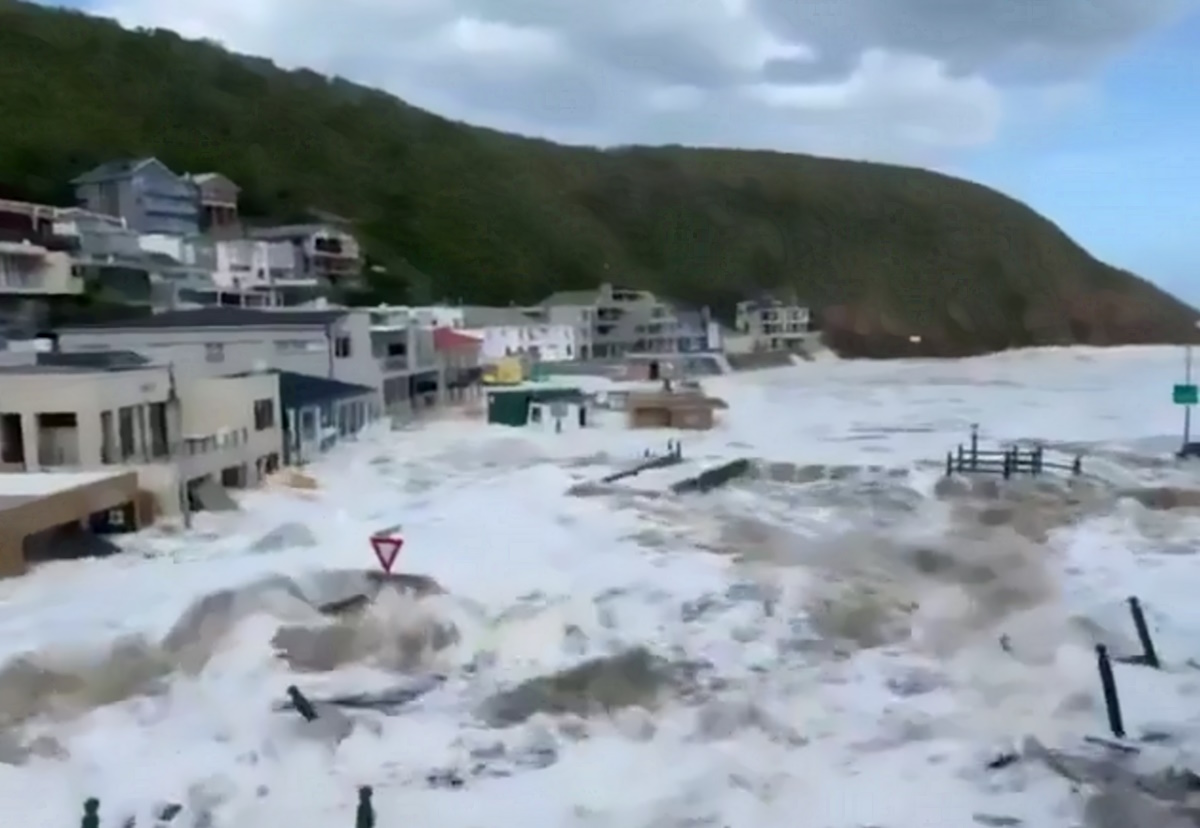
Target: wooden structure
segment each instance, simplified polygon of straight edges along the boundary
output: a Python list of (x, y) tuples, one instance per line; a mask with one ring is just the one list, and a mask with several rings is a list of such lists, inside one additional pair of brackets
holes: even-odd
[(713, 427), (715, 419), (715, 411), (727, 409), (727, 405), (723, 400), (707, 396), (697, 387), (691, 387), (676, 391), (664, 386), (663, 390), (648, 392), (632, 392), (627, 396), (625, 406), (628, 426), (635, 429), (654, 428), (667, 428), (693, 430), (707, 430)]
[(27, 570), (26, 548), (31, 538), (47, 530), (72, 524), (110, 527), (130, 531), (140, 528), (151, 518), (146, 499), (139, 494), (137, 472), (127, 471), (112, 473), (32, 473), (0, 474), (0, 578), (21, 575)]
[(1072, 456), (1070, 463), (1056, 462), (1045, 459), (1043, 446), (1023, 449), (1014, 445), (998, 450), (980, 450), (978, 426), (972, 424), (969, 447), (959, 444), (954, 451), (947, 453), (945, 464), (945, 476), (949, 477), (955, 474), (988, 473), (998, 473), (1005, 479), (1021, 475), (1039, 476), (1047, 472), (1068, 472), (1075, 476), (1082, 475), (1082, 455)]

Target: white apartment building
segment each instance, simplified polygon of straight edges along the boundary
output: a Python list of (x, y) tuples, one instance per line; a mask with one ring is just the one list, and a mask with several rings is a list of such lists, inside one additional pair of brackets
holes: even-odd
[(811, 337), (811, 318), (809, 308), (772, 300), (749, 300), (738, 303), (736, 311), (736, 329), (739, 334), (749, 337), (753, 343), (754, 350), (789, 350), (800, 346)]
[(555, 362), (575, 360), (581, 357), (579, 348), (580, 330), (576, 325), (552, 322), (538, 312), (515, 308), (466, 307), (464, 311), (464, 332), (481, 339), (480, 359), (484, 363), (493, 363), (505, 357), (520, 357), (531, 362)]
[(247, 297), (246, 305), (274, 307), (285, 304), (287, 291), (304, 288), (315, 289), (318, 285), (317, 276), (300, 274), (295, 251), (291, 243), (250, 239), (232, 239), (217, 242), (213, 278), (218, 291), (241, 294)]

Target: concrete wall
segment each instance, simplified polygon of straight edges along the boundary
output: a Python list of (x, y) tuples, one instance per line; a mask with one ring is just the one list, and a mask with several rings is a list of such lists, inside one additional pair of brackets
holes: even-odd
[[(261, 478), (260, 461), (274, 454), (277, 460), (282, 458), (283, 438), (278, 375), (270, 371), (246, 376), (197, 378), (181, 382), (179, 388), (182, 444), (178, 464), (185, 482), (208, 475), (219, 476), (223, 469), (243, 466), (246, 476), (245, 485), (255, 485)], [(259, 430), (255, 421), (255, 402), (267, 399), (271, 405), (270, 425)]]

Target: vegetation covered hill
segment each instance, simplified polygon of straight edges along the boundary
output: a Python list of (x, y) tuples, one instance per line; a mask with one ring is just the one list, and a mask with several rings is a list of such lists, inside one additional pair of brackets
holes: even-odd
[(915, 169), (760, 152), (633, 148), (609, 151), (564, 147), (447, 121), (379, 92), (305, 71), (292, 72), (166, 31), (134, 32), (77, 13), (0, 0), (0, 196), (70, 203), (69, 178), (97, 163), (117, 157), (156, 155), (177, 171), (220, 170), (242, 185), (244, 213), (287, 219), (314, 206), (353, 218), (373, 260), (388, 270), (373, 287), (388, 301), (448, 299), (482, 303), (532, 302), (554, 290), (592, 287), (604, 280), (643, 287), (729, 315), (734, 301), (766, 291), (785, 292), (816, 308), (832, 345), (851, 354), (966, 353), (1030, 344), (1177, 341), (1193, 336), (1196, 312), (1144, 281), (1094, 260), (1051, 223), (1016, 201), (981, 186)]

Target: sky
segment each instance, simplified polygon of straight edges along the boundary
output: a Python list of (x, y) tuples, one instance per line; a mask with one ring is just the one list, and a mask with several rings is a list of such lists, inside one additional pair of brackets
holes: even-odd
[(644, 143), (760, 148), (913, 164), (980, 181), (1026, 202), (1053, 220), (1094, 254), (1200, 304), (1200, 73), (1200, 0), (588, 0), (207, 0), (71, 0), (69, 4), (138, 26), (156, 26), (214, 40), (235, 51), (267, 56), (288, 67), (304, 66), (386, 89), (416, 106), (472, 123), (569, 142), (606, 145)]

